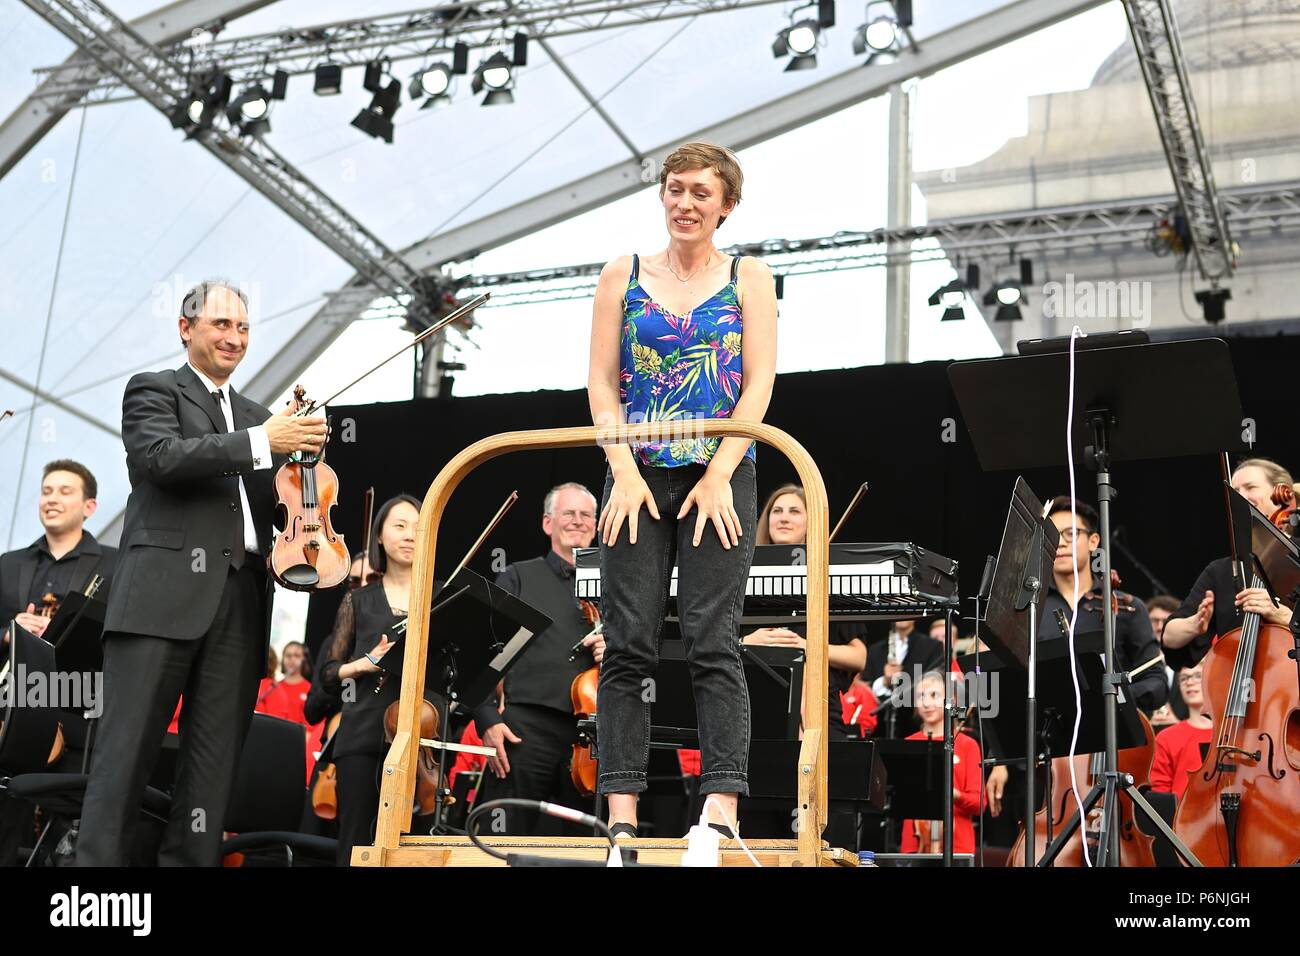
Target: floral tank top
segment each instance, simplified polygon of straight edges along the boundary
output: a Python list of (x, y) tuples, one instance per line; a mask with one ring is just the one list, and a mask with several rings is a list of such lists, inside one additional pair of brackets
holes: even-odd
[[(624, 322), (621, 344), (620, 396), (627, 423), (673, 422), (663, 428), (660, 439), (632, 445), (637, 460), (649, 466), (670, 467), (708, 463), (722, 441), (720, 437), (695, 437), (690, 423), (701, 418), (730, 418), (740, 394), (742, 383), (742, 318), (736, 291), (740, 257), (733, 258), (729, 283), (686, 315), (676, 315), (652, 300), (639, 281), (639, 258), (635, 254), (624, 301)], [(756, 459), (755, 446), (752, 442), (745, 457)]]

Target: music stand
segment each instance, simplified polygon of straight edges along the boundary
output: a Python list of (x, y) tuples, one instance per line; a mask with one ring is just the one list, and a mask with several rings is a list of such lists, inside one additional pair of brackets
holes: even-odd
[(1024, 735), (1026, 759), (1026, 859), (1032, 864), (1034, 857), (1034, 790), (1037, 723), (1038, 625), (1059, 537), (1056, 527), (1043, 517), (1043, 506), (1023, 478), (1018, 477), (1013, 489), (1002, 538), (995, 562), (991, 589), (985, 616), (985, 627), (990, 647), (1025, 670), (1027, 674)]
[[(876, 741), (876, 750), (884, 768), (887, 802), (884, 811), (891, 819), (944, 820), (945, 829), (951, 829), (950, 813), (952, 805), (951, 783), (943, 793), (945, 745), (942, 739), (912, 740), (884, 739)], [(951, 865), (951, 850), (945, 854), (944, 865)], [(886, 832), (886, 847), (892, 835), (892, 825)]]
[[(1068, 441), (1077, 458), (1095, 471), (1101, 542), (1101, 576), (1106, 657), (1106, 747), (1101, 841), (1098, 866), (1119, 863), (1119, 834), (1114, 819), (1118, 804), (1114, 798), (1121, 785), (1132, 801), (1193, 865), (1200, 865), (1128, 779), (1120, 784), (1116, 740), (1116, 702), (1123, 676), (1115, 672), (1115, 612), (1112, 601), (1110, 505), (1116, 494), (1110, 475), (1111, 462), (1215, 453), (1240, 444), (1241, 405), (1227, 344), (1217, 338), (1072, 351), (1073, 339), (1065, 338), (1058, 352), (955, 363), (949, 367), (949, 378), (982, 467), (986, 471), (1068, 464), (1061, 434), (1067, 421), (1073, 422)], [(1088, 798), (1094, 805), (1102, 788), (1095, 785)]]
[[(440, 691), (440, 726), (446, 734), (451, 710), (460, 707), (471, 709), (486, 699), (531, 645), (533, 639), (551, 625), (551, 619), (505, 590), (464, 567), (434, 595), (430, 612), (424, 686)], [(390, 680), (402, 680), (405, 632), (401, 634), (379, 662)], [(443, 752), (464, 751), (494, 756), (493, 749), (440, 741), (427, 745)], [(445, 790), (440, 780), (432, 833), (442, 833)]]

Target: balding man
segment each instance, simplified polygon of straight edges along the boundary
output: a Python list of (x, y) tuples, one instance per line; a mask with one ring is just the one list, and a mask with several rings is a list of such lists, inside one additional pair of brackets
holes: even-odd
[(235, 392), (228, 381), (248, 349), (249, 323), (245, 294), (226, 281), (206, 281), (185, 293), (177, 325), (188, 359), (179, 369), (134, 375), (124, 390), (122, 432), (132, 489), (125, 514), (119, 560), (104, 625), (104, 711), (95, 742), (77, 852), (79, 865), (127, 865), (142, 795), (179, 696), (184, 693), (175, 788), (158, 862), (165, 865), (217, 865), (225, 815), (266, 658), (269, 590), (265, 559), (273, 541), (274, 469), (292, 451), (316, 453), (327, 438), (322, 417), (293, 417), (293, 405), (276, 414)]

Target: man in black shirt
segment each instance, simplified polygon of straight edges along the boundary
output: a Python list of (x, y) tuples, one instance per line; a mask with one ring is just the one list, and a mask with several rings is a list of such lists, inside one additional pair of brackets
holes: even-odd
[[(1049, 505), (1048, 516), (1060, 533), (1052, 573), (1052, 581), (1044, 602), (1039, 641), (1063, 640), (1068, 636), (1058, 625), (1055, 612), (1061, 609), (1068, 620), (1078, 604), (1075, 635), (1103, 631), (1101, 583), (1095, 580), (1091, 568), (1091, 554), (1101, 545), (1097, 512), (1085, 503), (1073, 502), (1067, 497), (1056, 497)], [(1115, 623), (1115, 648), (1118, 670), (1127, 674), (1160, 656), (1146, 607), (1138, 598), (1125, 595), (1119, 602)], [(1164, 668), (1157, 663), (1142, 670), (1126, 688), (1139, 708), (1148, 716), (1169, 698)], [(999, 765), (990, 772), (986, 788), (989, 800), (989, 811), (994, 817), (1000, 815), (1008, 774), (1007, 766)], [(1018, 798), (1011, 805), (1018, 811), (1024, 801)]]
[[(508, 797), (548, 801), (576, 808), (585, 805), (570, 779), (570, 764), (577, 726), (569, 693), (574, 678), (603, 659), (604, 638), (592, 631), (575, 596), (573, 549), (589, 547), (595, 536), (596, 500), (588, 489), (577, 483), (565, 483), (549, 491), (544, 503), (542, 530), (550, 537), (551, 547), (545, 556), (507, 566), (497, 578), (497, 585), (551, 617), (552, 624), (534, 639), (504, 680), (504, 704), (494, 697), (473, 710), (476, 726), (485, 746), (496, 748), (497, 755), (490, 758), (478, 802)], [(553, 819), (526, 812), (507, 812), (505, 831), (514, 836), (545, 832), (556, 827)], [(587, 649), (570, 662), (571, 650), (580, 640)]]
[(50, 620), (41, 614), (43, 600), (48, 594), (60, 602), (69, 592), (82, 591), (96, 573), (110, 579), (116, 563), (117, 549), (102, 545), (84, 527), (86, 520), (94, 514), (97, 506), (97, 481), (85, 465), (69, 460), (56, 460), (45, 465), (38, 508), (44, 534), (26, 548), (0, 555), (0, 628), (12, 622), (41, 637)]

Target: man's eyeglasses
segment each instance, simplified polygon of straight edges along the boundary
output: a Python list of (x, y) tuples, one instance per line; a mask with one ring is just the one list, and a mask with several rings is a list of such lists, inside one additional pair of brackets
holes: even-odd
[(1180, 685), (1201, 682), (1202, 678), (1202, 673), (1198, 671), (1179, 675), (1177, 679)]
[(1072, 543), (1077, 539), (1081, 537), (1086, 538), (1092, 533), (1085, 529), (1071, 528), (1061, 530), (1060, 535), (1061, 540), (1067, 543)]

